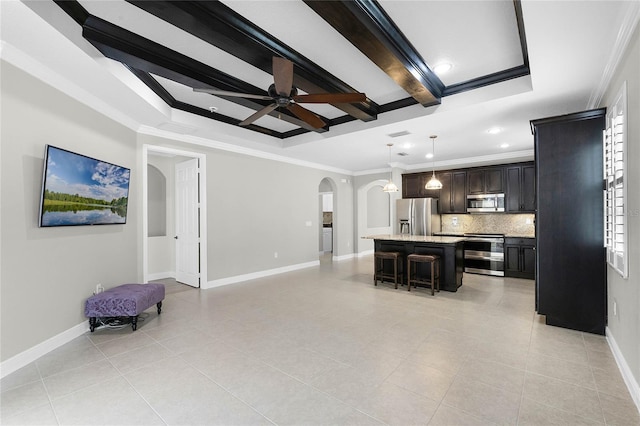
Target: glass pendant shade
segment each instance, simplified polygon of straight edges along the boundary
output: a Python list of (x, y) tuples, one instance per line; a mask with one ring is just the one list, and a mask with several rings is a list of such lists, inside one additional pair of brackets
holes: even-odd
[(425, 189), (432, 190), (437, 190), (442, 189), (442, 184), (435, 176), (435, 172), (433, 172), (432, 177), (427, 183), (425, 186)]
[(398, 192), (398, 187), (390, 180), (383, 188), (383, 192)]
[[(432, 166), (433, 170), (432, 171), (432, 178), (426, 183), (425, 188), (425, 189), (430, 190), (437, 190), (442, 189), (442, 183), (436, 178), (435, 173), (435, 160), (431, 160), (433, 161)], [(434, 142), (435, 142), (436, 135), (435, 135), (430, 136), (430, 137), (432, 141), (432, 147), (433, 159), (435, 156), (435, 146)]]

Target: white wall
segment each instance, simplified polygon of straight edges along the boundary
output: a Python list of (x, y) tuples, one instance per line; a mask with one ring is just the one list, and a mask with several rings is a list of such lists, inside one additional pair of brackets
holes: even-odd
[[(637, 261), (640, 257), (640, 167), (640, 119), (640, 49), (640, 24), (636, 29), (623, 60), (619, 66), (603, 100), (602, 106), (608, 106), (612, 104), (625, 80), (627, 84), (627, 99), (628, 103), (627, 116), (628, 133), (626, 181), (628, 188), (627, 211), (628, 230), (629, 268), (628, 279), (623, 279), (613, 268), (608, 268), (608, 334), (614, 340), (635, 380), (635, 399), (640, 408), (640, 391), (637, 387), (640, 382), (640, 265)], [(617, 302), (617, 315), (613, 315), (613, 301)]]
[[(0, 360), (4, 361), (52, 337), (84, 322), (84, 303), (99, 282), (108, 288), (124, 282), (136, 282), (141, 276), (137, 261), (139, 224), (137, 208), (139, 196), (135, 183), (140, 177), (136, 156), (134, 132), (110, 120), (2, 60), (1, 86), (2, 106), (0, 144), (1, 154), (0, 180), (2, 197), (0, 221), (1, 246), (0, 255), (1, 333)], [(46, 143), (130, 168), (132, 184), (130, 190), (126, 225), (83, 226), (54, 228), (39, 228), (37, 219), (43, 167), (44, 149)]]
[(323, 178), (329, 177), (338, 185), (334, 196), (336, 237), (334, 257), (353, 255), (353, 192), (350, 177), (343, 175), (201, 146), (188, 145), (183, 142), (149, 135), (139, 134), (138, 145), (147, 144), (182, 149), (203, 153), (207, 156), (208, 244), (208, 279), (210, 283), (235, 277), (318, 261), (319, 185)]
[[(378, 198), (376, 203), (370, 203), (367, 195), (370, 190), (379, 190), (381, 193), (384, 186), (388, 181), (389, 177), (389, 173), (379, 173), (375, 174), (356, 176), (353, 183), (356, 188), (355, 210), (356, 214), (355, 222), (357, 226), (356, 245), (356, 250), (358, 254), (367, 253), (374, 250), (374, 244), (373, 240), (361, 238), (372, 235), (385, 234), (393, 233), (392, 226), (380, 227), (371, 227), (368, 223), (368, 218), (370, 214), (370, 210), (386, 209), (389, 215), (390, 224), (392, 224), (394, 219), (394, 213), (395, 200), (401, 197), (401, 192), (392, 193), (388, 196), (388, 200), (382, 197)], [(385, 205), (383, 200), (387, 201)]]

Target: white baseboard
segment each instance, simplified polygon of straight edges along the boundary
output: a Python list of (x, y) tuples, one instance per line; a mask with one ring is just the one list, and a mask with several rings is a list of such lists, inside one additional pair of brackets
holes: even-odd
[(6, 360), (0, 364), (0, 377), (3, 378), (8, 375), (29, 364), (44, 355), (82, 335), (89, 330), (88, 320), (81, 323), (63, 332), (44, 341), (29, 349)]
[(149, 281), (162, 279), (167, 278), (175, 278), (176, 274), (175, 275), (175, 271), (170, 271), (166, 272), (162, 272), (150, 274), (148, 274), (147, 279)]
[(639, 412), (640, 412), (640, 387), (637, 381), (633, 375), (625, 359), (608, 327), (606, 329), (606, 338), (622, 375), (624, 381)]
[(307, 268), (317, 266), (321, 263), (317, 260), (315, 261), (292, 265), (246, 274), (209, 281), (204, 285), (200, 287), (203, 289), (208, 289), (250, 280), (284, 273)]
[(332, 259), (334, 261), (342, 261), (352, 259), (355, 257), (354, 253), (349, 254), (340, 256), (333, 256)]
[(358, 258), (363, 257), (375, 254), (373, 248), (372, 250), (368, 250), (364, 251), (358, 253)]

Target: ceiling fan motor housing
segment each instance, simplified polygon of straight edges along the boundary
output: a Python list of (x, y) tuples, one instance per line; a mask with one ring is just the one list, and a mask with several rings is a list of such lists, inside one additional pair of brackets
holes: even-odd
[(290, 94), (287, 96), (281, 94), (276, 91), (275, 84), (271, 84), (268, 89), (268, 95), (272, 97), (279, 106), (285, 106), (289, 104), (294, 96), (298, 95), (298, 89), (294, 86), (292, 86)]

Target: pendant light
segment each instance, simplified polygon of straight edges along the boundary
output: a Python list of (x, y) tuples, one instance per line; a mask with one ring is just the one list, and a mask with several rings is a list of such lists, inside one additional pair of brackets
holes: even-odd
[[(390, 176), (389, 181), (383, 188), (383, 192), (391, 193), (392, 192), (398, 192), (398, 187), (393, 183), (392, 178), (392, 170), (390, 170)], [(391, 143), (387, 144), (387, 145), (389, 149), (389, 164), (391, 168), (391, 147), (394, 145)]]
[(435, 159), (434, 161), (435, 153), (435, 138), (437, 138), (437, 135), (431, 135), (430, 137), (432, 141), (432, 151), (433, 155), (432, 160), (432, 177), (425, 186), (425, 189), (430, 190), (438, 190), (442, 188), (442, 183), (436, 178), (435, 173)]

